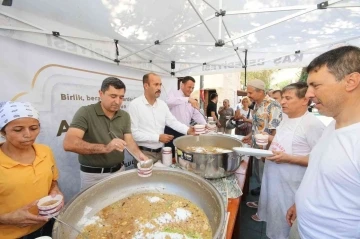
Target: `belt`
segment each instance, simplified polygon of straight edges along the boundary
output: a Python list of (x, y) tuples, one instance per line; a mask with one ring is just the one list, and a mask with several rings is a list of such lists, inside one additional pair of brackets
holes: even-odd
[(107, 168), (96, 167), (92, 167), (88, 166), (80, 165), (80, 169), (82, 172), (91, 173), (112, 173), (117, 172), (121, 168), (123, 164), (122, 163), (115, 166)]
[(158, 153), (161, 152), (162, 148), (154, 149), (148, 148), (143, 146), (139, 146), (140, 149), (146, 151)]

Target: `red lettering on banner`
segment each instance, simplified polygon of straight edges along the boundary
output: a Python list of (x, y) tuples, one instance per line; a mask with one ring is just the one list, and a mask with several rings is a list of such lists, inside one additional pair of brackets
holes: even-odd
[(273, 142), (270, 147), (269, 150), (274, 151), (278, 151), (285, 152), (285, 150), (282, 146), (282, 145), (277, 142)]

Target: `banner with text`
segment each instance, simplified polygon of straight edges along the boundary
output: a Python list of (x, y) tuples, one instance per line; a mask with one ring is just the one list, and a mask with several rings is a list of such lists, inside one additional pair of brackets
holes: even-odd
[[(2, 53), (0, 57), (0, 77), (3, 84), (0, 90), (0, 101), (14, 100), (31, 102), (40, 112), (41, 131), (37, 139), (37, 143), (42, 143), (50, 146), (54, 152), (60, 173), (60, 187), (68, 200), (79, 192), (80, 185), (79, 166), (77, 159), (77, 154), (65, 152), (62, 145), (64, 136), (76, 111), (82, 106), (99, 102), (99, 90), (103, 79), (109, 76), (119, 77), (125, 84), (127, 88), (124, 101), (121, 108), (127, 111), (130, 101), (143, 93), (142, 80), (143, 72), (62, 52), (20, 41), (0, 36), (1, 48)], [(176, 87), (177, 80), (170, 78), (162, 78), (164, 87), (162, 97), (166, 96), (165, 89), (169, 90)], [(129, 156), (126, 160), (133, 160)], [(126, 162), (128, 166), (132, 162)]]

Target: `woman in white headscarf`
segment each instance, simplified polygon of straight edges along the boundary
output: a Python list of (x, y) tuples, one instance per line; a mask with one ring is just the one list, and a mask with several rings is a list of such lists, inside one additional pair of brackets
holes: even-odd
[[(28, 239), (46, 235), (51, 236), (51, 233), (53, 221), (49, 220), (45, 217), (38, 215), (37, 207), (36, 205), (38, 200), (48, 195), (54, 196), (58, 194), (62, 194), (57, 183), (58, 175), (58, 171), (52, 151), (48, 146), (34, 143), (40, 131), (39, 115), (37, 111), (30, 103), (18, 102), (6, 102), (0, 104), (0, 132), (5, 141), (0, 144), (0, 238), (5, 239), (13, 239), (15, 238)], [(58, 209), (63, 206), (63, 201)]]

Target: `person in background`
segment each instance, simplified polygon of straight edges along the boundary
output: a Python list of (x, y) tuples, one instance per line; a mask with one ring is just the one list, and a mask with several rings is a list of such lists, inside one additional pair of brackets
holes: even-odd
[(102, 83), (99, 93), (101, 101), (97, 103), (81, 107), (74, 116), (63, 142), (63, 146), (66, 151), (77, 153), (80, 166), (81, 190), (91, 186), (115, 172), (121, 172), (125, 170), (125, 166), (123, 164), (125, 146), (141, 160), (146, 160), (148, 159), (139, 149), (135, 142), (131, 133), (131, 124), (130, 117), (128, 113), (120, 109), (125, 94), (126, 88), (125, 84), (120, 79), (113, 77), (108, 77)]
[(356, 239), (360, 237), (360, 142), (359, 138), (360, 132), (360, 48), (353, 46), (343, 46), (324, 53), (314, 59), (307, 67), (308, 78), (307, 83), (309, 87), (306, 96), (312, 100), (321, 115), (335, 118), (325, 130), (310, 154), (308, 167), (295, 197), (295, 205), (289, 209), (286, 218), (290, 226), (296, 218), (301, 239), (326, 238)]
[(272, 98), (281, 104), (282, 95), (282, 91), (280, 90), (273, 90), (270, 95), (271, 99)]
[(220, 127), (221, 125), (219, 121), (218, 115), (217, 112), (217, 107), (218, 97), (217, 93), (212, 93), (210, 96), (210, 101), (207, 107), (206, 111), (207, 117), (212, 117), (213, 119), (216, 123), (217, 127)]
[(271, 239), (289, 239), (290, 228), (285, 219), (288, 208), (293, 205), (295, 198), (295, 194), (300, 184), (306, 170), (308, 163), (308, 156), (320, 138), (325, 128), (324, 124), (315, 116), (307, 111), (309, 100), (305, 95), (308, 87), (306, 83), (302, 82), (298, 82), (289, 85), (283, 88), (282, 93), (283, 97), (281, 103), (283, 112), (289, 117), (284, 118), (279, 125), (275, 136), (269, 136), (271, 143), (269, 150), (273, 150), (274, 156), (266, 157), (257, 214), (253, 215), (252, 219), (256, 221), (266, 221), (266, 235)]
[[(181, 81), (180, 88), (179, 90), (170, 92), (168, 95), (166, 102), (171, 112), (178, 121), (188, 126), (192, 123), (192, 119), (195, 124), (199, 124), (206, 125), (206, 120), (203, 114), (198, 110), (200, 110), (198, 101), (190, 96), (194, 89), (195, 81), (194, 77), (189, 76), (185, 76)], [(175, 137), (172, 140), (165, 144), (166, 147), (172, 147), (173, 158), (175, 154), (175, 148), (173, 144), (173, 140), (179, 137), (185, 135), (181, 133), (168, 126), (165, 126), (165, 134), (172, 135)]]
[[(39, 115), (37, 110), (29, 103), (23, 102), (9, 102), (0, 103), (0, 132), (5, 141), (0, 144), (0, 239), (12, 239), (16, 238), (25, 239), (31, 239), (42, 236), (51, 236), (53, 223), (53, 220), (49, 220), (45, 217), (38, 215), (37, 204), (38, 200), (49, 195), (55, 196), (58, 194), (62, 195), (57, 182), (59, 175), (55, 160), (52, 151), (48, 146), (40, 144), (36, 144), (35, 141), (40, 131)], [(56, 210), (60, 210), (64, 204), (63, 201)]]
[(226, 99), (224, 100), (223, 101), (223, 106), (220, 107), (218, 113), (220, 116), (219, 120), (221, 125), (218, 130), (218, 132), (222, 132), (226, 134), (231, 134), (232, 129), (227, 129), (226, 127), (226, 123), (228, 119), (232, 118), (234, 116), (234, 112), (233, 108), (230, 107), (229, 101), (230, 100)]
[(166, 103), (160, 99), (161, 89), (162, 84), (160, 76), (159, 76), (154, 73), (149, 73), (143, 76), (143, 82), (144, 94), (131, 101), (129, 108), (129, 112), (131, 119), (131, 127), (135, 139), (143, 153), (153, 160), (154, 162), (161, 161), (162, 157), (162, 148), (164, 144), (170, 142), (174, 137), (174, 135), (164, 133), (165, 126), (167, 126), (182, 134), (194, 134), (194, 128), (182, 123), (175, 118), (170, 111)]
[[(252, 144), (254, 148), (264, 148), (258, 145), (257, 146), (254, 135), (259, 134), (266, 133), (270, 135), (275, 135), (276, 129), (279, 125), (282, 119), (282, 110), (280, 104), (276, 101), (265, 94), (265, 83), (260, 80), (253, 80), (248, 83), (247, 88), (248, 97), (255, 102), (255, 107), (253, 111), (252, 133), (251, 133), (243, 138), (243, 142), (248, 144)], [(262, 159), (254, 158), (254, 173), (256, 178), (261, 186), (261, 179), (262, 179), (264, 163)], [(257, 188), (252, 190), (251, 193), (254, 195), (260, 195), (260, 187)], [(255, 201), (252, 207), (257, 207), (257, 203)]]
[(242, 99), (239, 99), (239, 101), (237, 105), (236, 106), (236, 110), (242, 108)]
[(244, 97), (241, 102), (241, 107), (237, 107), (234, 118), (237, 122), (237, 126), (235, 129), (235, 134), (245, 136), (251, 133), (252, 119), (252, 113), (250, 108), (249, 107), (251, 102), (249, 98), (248, 97)]
[(271, 97), (272, 96), (272, 92), (275, 91), (273, 89), (269, 89), (266, 94), (267, 94), (267, 96)]

